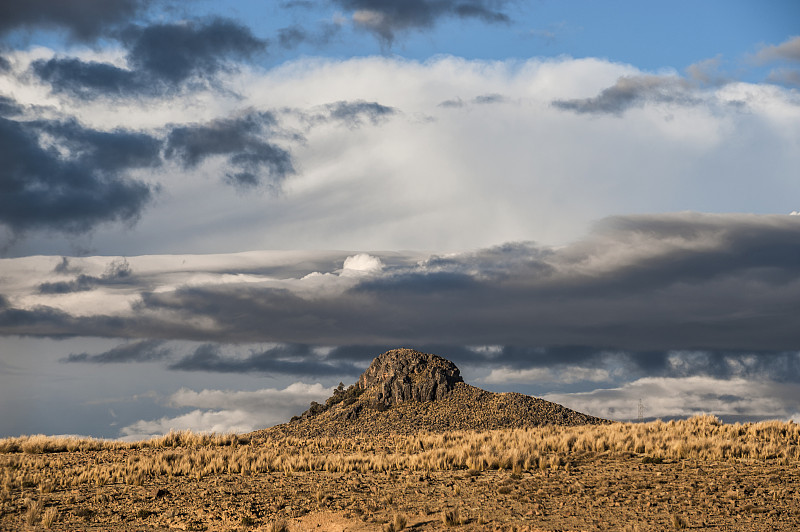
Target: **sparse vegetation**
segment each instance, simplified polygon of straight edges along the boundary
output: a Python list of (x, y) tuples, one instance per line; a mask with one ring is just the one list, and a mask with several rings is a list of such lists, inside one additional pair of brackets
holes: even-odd
[(352, 385), (345, 389), (344, 384), (340, 382), (337, 388), (333, 390), (333, 395), (326, 400), (325, 404), (321, 404), (315, 401), (311, 401), (309, 409), (304, 412), (301, 416), (296, 416), (292, 418), (293, 422), (302, 418), (316, 416), (328, 410), (341, 403), (345, 406), (351, 405), (366, 391), (356, 385)]

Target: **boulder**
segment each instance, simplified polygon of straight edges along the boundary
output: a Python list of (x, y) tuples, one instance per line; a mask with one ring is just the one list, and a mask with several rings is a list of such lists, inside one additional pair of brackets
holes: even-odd
[(463, 382), (459, 369), (451, 362), (436, 355), (424, 353), (410, 349), (395, 349), (378, 356), (361, 376), (357, 384), (360, 389), (373, 391), (372, 398), (376, 403), (388, 406), (409, 401), (418, 401), (422, 402), (440, 400), (453, 390), (457, 383)]

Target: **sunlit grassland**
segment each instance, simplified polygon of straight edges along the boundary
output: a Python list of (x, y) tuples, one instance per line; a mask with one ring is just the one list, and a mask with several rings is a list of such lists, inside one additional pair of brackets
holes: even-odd
[(516, 470), (571, 468), (572, 460), (589, 456), (623, 454), (641, 456), (643, 461), (679, 460), (720, 461), (761, 461), (784, 465), (800, 461), (800, 424), (776, 421), (744, 424), (724, 424), (712, 416), (699, 416), (687, 420), (633, 424), (627, 423), (565, 427), (554, 426), (481, 432), (425, 433), (385, 437), (319, 438), (258, 438), (247, 435), (211, 435), (177, 431), (161, 438), (131, 443), (89, 439), (25, 436), (0, 440), (0, 498), (4, 503), (21, 490), (44, 493), (86, 485), (101, 486), (111, 484), (141, 485), (161, 477), (185, 477), (197, 479), (217, 475), (254, 475), (267, 472), (277, 472), (289, 475), (303, 471), (376, 472), (399, 470), (424, 471), (465, 469), (478, 471), (494, 469)]

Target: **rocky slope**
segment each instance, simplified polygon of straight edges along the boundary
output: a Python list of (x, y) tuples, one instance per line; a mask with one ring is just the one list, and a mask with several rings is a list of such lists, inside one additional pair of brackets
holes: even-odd
[(338, 437), (415, 432), (419, 431), (442, 432), (457, 430), (487, 430), (505, 428), (521, 428), (545, 425), (574, 425), (607, 423), (607, 421), (571, 410), (555, 403), (516, 393), (492, 393), (464, 383), (459, 371), (453, 363), (438, 356), (407, 349), (395, 349), (378, 356), (355, 384), (346, 389), (341, 386), (324, 405), (313, 403), (310, 409), (290, 422), (262, 431), (254, 435), (309, 437), (323, 436)]

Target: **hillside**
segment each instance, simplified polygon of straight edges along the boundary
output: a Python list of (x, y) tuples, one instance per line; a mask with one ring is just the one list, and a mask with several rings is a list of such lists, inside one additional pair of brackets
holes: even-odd
[(289, 422), (254, 434), (258, 437), (281, 435), (300, 437), (330, 436), (343, 437), (363, 435), (407, 434), (421, 431), (436, 432), (534, 427), (544, 425), (576, 425), (608, 423), (604, 420), (574, 411), (555, 403), (517, 393), (494, 393), (466, 384), (455, 364), (439, 356), (408, 349), (395, 349), (382, 354), (376, 358), (355, 384), (346, 389), (340, 386), (324, 404), (313, 404), (309, 410)]

